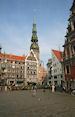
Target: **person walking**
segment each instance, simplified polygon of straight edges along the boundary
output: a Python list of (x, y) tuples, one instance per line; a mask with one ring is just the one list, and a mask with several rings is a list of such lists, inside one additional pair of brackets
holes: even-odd
[(33, 92), (32, 96), (35, 97), (36, 95), (36, 90), (37, 89), (33, 88)]
[(56, 86), (52, 85), (52, 92), (55, 92), (55, 87)]
[(5, 86), (5, 90), (7, 93), (7, 86)]
[(70, 84), (70, 96), (72, 92), (72, 88)]

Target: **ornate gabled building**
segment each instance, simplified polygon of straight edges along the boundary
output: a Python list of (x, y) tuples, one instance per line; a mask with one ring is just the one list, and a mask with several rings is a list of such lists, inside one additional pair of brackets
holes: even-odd
[(63, 44), (64, 50), (63, 61), (62, 62), (64, 69), (64, 75), (66, 83), (66, 90), (69, 91), (70, 87), (71, 84), (72, 88), (75, 88), (75, 0), (73, 2), (73, 4), (70, 10), (71, 12), (71, 14), (68, 21), (69, 21), (69, 23), (67, 29), (67, 33), (65, 37), (66, 37), (64, 45)]
[(38, 83), (38, 61), (33, 51), (32, 49), (26, 58), (25, 61), (25, 82), (26, 84), (33, 83)]

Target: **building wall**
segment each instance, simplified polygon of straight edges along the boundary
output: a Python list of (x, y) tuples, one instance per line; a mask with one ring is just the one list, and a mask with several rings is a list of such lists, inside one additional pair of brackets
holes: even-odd
[(67, 28), (67, 32), (65, 38), (66, 36), (65, 42), (63, 48), (64, 46), (63, 64), (64, 68), (64, 74), (66, 82), (65, 86), (66, 84), (66, 90), (69, 91), (70, 87), (71, 84), (72, 88), (75, 88), (75, 1), (74, 1), (72, 6), (70, 10), (71, 10), (71, 14), (68, 21), (69, 21), (69, 24)]
[(39, 51), (34, 51), (35, 54), (39, 62)]
[[(16, 83), (18, 80), (24, 80), (24, 70), (25, 72), (24, 68), (25, 70), (24, 61), (25, 60), (20, 60), (9, 58), (8, 58), (6, 53), (5, 57), (3, 57), (3, 54), (1, 54), (0, 59), (0, 79), (2, 80), (6, 80), (6, 82), (8, 85)], [(3, 71), (2, 67), (5, 66), (5, 68)]]
[(33, 82), (37, 83), (38, 81), (38, 61), (35, 54), (34, 53), (32, 49), (25, 60), (25, 81), (26, 85), (28, 82), (32, 82), (33, 84)]
[(52, 59), (48, 59), (47, 68), (47, 83), (48, 85), (52, 85), (52, 78), (51, 80), (52, 74)]
[(63, 80), (62, 67), (61, 63), (59, 61), (54, 53), (52, 51), (52, 84), (59, 85), (61, 85), (61, 81)]
[(47, 70), (42, 66), (38, 64), (38, 83), (41, 84), (45, 81), (47, 77), (46, 78), (47, 74)]

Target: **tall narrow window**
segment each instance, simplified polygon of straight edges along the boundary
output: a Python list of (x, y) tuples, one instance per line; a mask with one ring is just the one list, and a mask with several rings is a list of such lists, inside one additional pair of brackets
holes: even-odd
[(66, 65), (66, 74), (70, 74), (70, 66), (68, 65)]
[(75, 28), (75, 21), (74, 23), (74, 30)]
[(73, 45), (73, 54), (75, 54), (75, 45)]
[(18, 79), (18, 74), (17, 77)]

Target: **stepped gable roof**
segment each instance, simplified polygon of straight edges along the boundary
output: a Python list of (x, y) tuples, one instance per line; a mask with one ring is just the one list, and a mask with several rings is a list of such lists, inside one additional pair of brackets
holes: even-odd
[[(26, 57), (26, 56), (21, 57), (23, 56), (18, 56), (10, 54), (5, 54), (5, 56), (7, 59), (19, 60), (20, 62), (20, 60), (24, 61)], [(0, 57), (2, 57), (4, 54), (2, 53), (0, 53)]]
[(63, 52), (52, 49), (53, 52), (56, 56), (60, 63), (61, 59), (61, 55), (63, 54)]

